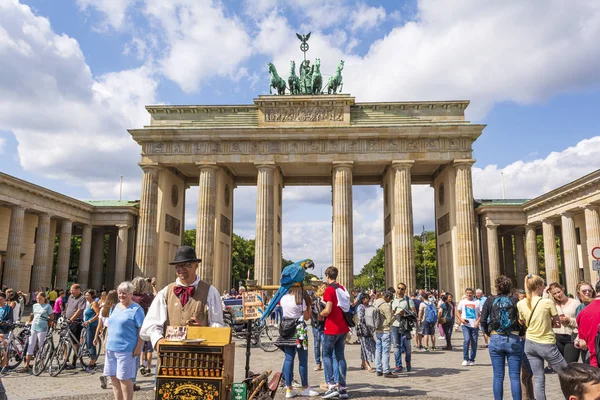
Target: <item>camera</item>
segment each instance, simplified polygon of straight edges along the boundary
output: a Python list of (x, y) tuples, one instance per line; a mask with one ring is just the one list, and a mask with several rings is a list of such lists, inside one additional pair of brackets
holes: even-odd
[(153, 280), (150, 278), (145, 278), (145, 281), (149, 283)]

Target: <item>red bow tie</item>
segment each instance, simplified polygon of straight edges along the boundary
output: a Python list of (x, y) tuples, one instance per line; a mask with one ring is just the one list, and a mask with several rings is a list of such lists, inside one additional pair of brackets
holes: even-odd
[(179, 297), (182, 307), (184, 307), (192, 296), (194, 295), (195, 289), (193, 286), (186, 286), (188, 287), (180, 286), (174, 286), (174, 291), (175, 295)]

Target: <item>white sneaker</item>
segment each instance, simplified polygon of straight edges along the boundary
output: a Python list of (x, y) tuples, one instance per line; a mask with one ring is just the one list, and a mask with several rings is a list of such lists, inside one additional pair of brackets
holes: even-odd
[(298, 394), (296, 390), (294, 389), (290, 389), (292, 390), (286, 390), (286, 393), (285, 398), (292, 398), (298, 396)]
[(467, 366), (468, 365), (468, 361), (464, 360), (462, 363), (462, 366)]
[(445, 337), (443, 336), (441, 336), (437, 339), (440, 340), (445, 340)]
[(314, 397), (319, 395), (319, 393), (314, 390), (310, 387), (308, 387), (306, 388), (300, 392), (299, 396), (310, 397)]
[(470, 361), (469, 363), (468, 361), (468, 366), (474, 366), (475, 364), (475, 362), (474, 361)]

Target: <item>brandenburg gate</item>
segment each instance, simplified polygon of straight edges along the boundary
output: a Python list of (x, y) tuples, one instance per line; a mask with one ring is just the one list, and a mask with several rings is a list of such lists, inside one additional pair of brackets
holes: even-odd
[(282, 191), (285, 185), (332, 185), (333, 263), (340, 271), (339, 282), (352, 288), (354, 278), (352, 185), (381, 185), (384, 191), (382, 234), (384, 238), (386, 285), (405, 282), (412, 291), (416, 288), (413, 240), (413, 225), (411, 185), (424, 184), (434, 187), (438, 264), (440, 287), (462, 294), (465, 288), (481, 286), (482, 280), (472, 190), (472, 145), (486, 126), (465, 122), (464, 113), (469, 101), (403, 102), (358, 102), (349, 94), (279, 95), (260, 96), (248, 105), (173, 106), (167, 105), (147, 106), (151, 119), (150, 126), (129, 131), (135, 141), (142, 146), (143, 182), (136, 249), (136, 272), (146, 276), (156, 276), (161, 287), (174, 277), (166, 265), (182, 241), (185, 207), (185, 188), (198, 186), (197, 252), (202, 261), (199, 272), (201, 278), (211, 282), (221, 291), (230, 287), (234, 189), (241, 185), (257, 185), (255, 279), (262, 284), (277, 283), (281, 270), (282, 240)]

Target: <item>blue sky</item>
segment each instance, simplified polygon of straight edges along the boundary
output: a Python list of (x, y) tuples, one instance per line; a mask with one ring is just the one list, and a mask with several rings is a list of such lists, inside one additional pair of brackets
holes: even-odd
[[(323, 74), (331, 74), (339, 58), (346, 60), (344, 91), (356, 96), (357, 101), (388, 101), (470, 99), (467, 119), (489, 125), (475, 144), (474, 192), (476, 197), (501, 197), (500, 172), (504, 172), (507, 197), (534, 197), (600, 167), (600, 125), (597, 108), (600, 103), (600, 5), (593, 0), (567, 4), (561, 1), (529, 2), (510, 0), (494, 3), (472, 0), (439, 2), (435, 1), (267, 0), (223, 1), (185, 0), (28, 0), (0, 0), (0, 58), (4, 63), (0, 76), (0, 171), (81, 199), (117, 198), (119, 175), (123, 175), (126, 198), (140, 198), (139, 146), (131, 140), (125, 129), (144, 126), (149, 120), (144, 104), (249, 104), (255, 96), (268, 93), (267, 62), (273, 61), (282, 75), (287, 75), (288, 61), (302, 57), (295, 34), (312, 31), (308, 58), (321, 57)], [(288, 188), (284, 191), (284, 257), (294, 259), (310, 256), (324, 265), (331, 261), (330, 188)], [(375, 187), (354, 187), (355, 270), (359, 271), (382, 243), (381, 188)], [(254, 188), (237, 188), (235, 231), (245, 237), (254, 237)], [(413, 186), (415, 231), (433, 227), (433, 193), (429, 187)], [(193, 187), (187, 195), (186, 228), (194, 227), (196, 194)], [(307, 190), (311, 190), (311, 204), (302, 199)], [(310, 239), (303, 234), (308, 229), (314, 233)]]

